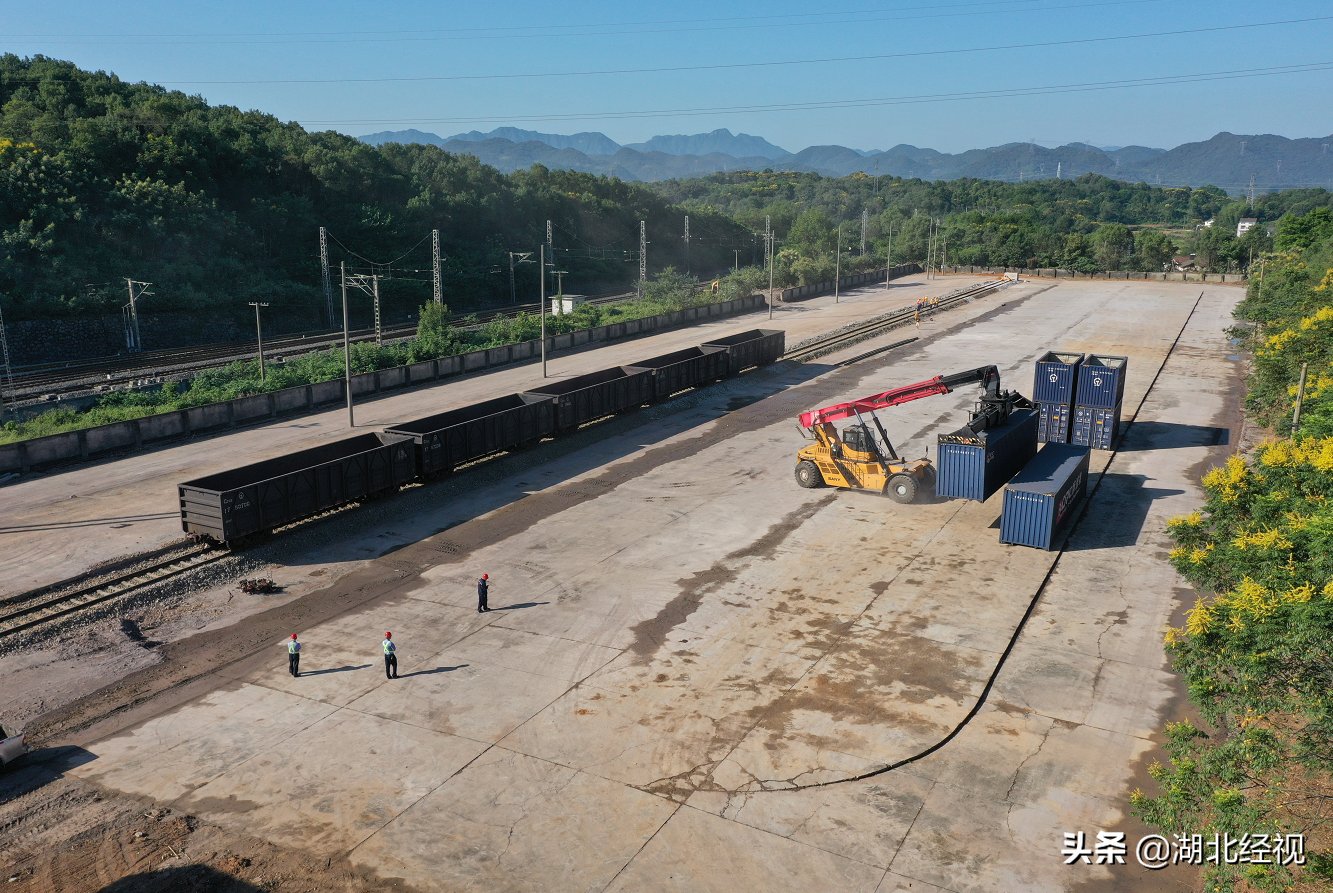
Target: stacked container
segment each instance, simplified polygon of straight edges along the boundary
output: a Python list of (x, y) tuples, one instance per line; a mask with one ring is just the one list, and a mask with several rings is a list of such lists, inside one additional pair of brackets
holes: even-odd
[(1127, 367), (1127, 357), (1088, 354), (1078, 366), (1077, 392), (1070, 443), (1105, 450), (1111, 450), (1119, 432)]
[(1089, 448), (1065, 444), (1047, 444), (1034, 459), (1008, 482), (1004, 488), (1000, 538), (1001, 543), (1024, 545), (1050, 551), (1057, 547), (1061, 535), (1076, 515), (1074, 510), (1086, 490), (1090, 459)]
[(1080, 365), (1084, 360), (1084, 354), (1051, 351), (1037, 360), (1034, 380), (1033, 399), (1038, 405), (1038, 442), (1043, 443), (1068, 443), (1070, 438)]
[(968, 427), (938, 437), (938, 452), (936, 494), (941, 497), (969, 499), (983, 502), (1002, 487), (1036, 455), (1038, 414), (1035, 409), (1014, 410), (1003, 425), (977, 432)]

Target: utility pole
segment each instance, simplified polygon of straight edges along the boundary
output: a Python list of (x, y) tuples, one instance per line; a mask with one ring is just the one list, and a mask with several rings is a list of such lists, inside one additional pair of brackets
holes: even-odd
[(146, 289), (153, 283), (136, 281), (126, 278), (129, 297), (129, 303), (123, 308), (127, 345), (127, 349), (131, 352), (137, 352), (142, 350), (139, 322), (137, 314), (137, 299), (153, 295)]
[(684, 254), (686, 270), (687, 276), (690, 271), (690, 244), (689, 221), (688, 215), (684, 216)]
[(835, 304), (839, 303), (840, 299), (840, 271), (841, 243), (841, 223), (840, 221), (837, 230), (837, 237), (835, 261)]
[(891, 277), (892, 263), (892, 244), (893, 230), (891, 221), (889, 231), (888, 246), (886, 256), (886, 282), (885, 291), (889, 292), (889, 282)]
[(868, 228), (868, 209), (863, 209), (861, 224), (861, 235), (860, 256), (864, 257), (866, 253)]
[(1306, 384), (1308, 367), (1308, 363), (1302, 363), (1293, 415), (1293, 419), (1291, 429), (1291, 437), (1294, 438), (1297, 436)]
[(639, 294), (642, 298), (644, 286), (646, 282), (646, 248), (647, 244), (646, 235), (646, 222), (641, 219), (640, 224), (639, 265)]
[(349, 428), (355, 428), (350, 366), (350, 334), (348, 312), (347, 280), (345, 266), (345, 262), (340, 262), (341, 287), (343, 310), (345, 365), (345, 390), (349, 423)]
[(515, 252), (509, 251), (509, 276), (511, 291), (511, 305), (516, 303), (515, 272)]
[(438, 229), (432, 229), (432, 262), (433, 284), (433, 295), (434, 303), (438, 306), (443, 305), (442, 296), (441, 255)]
[(772, 321), (775, 301), (773, 292), (774, 286), (774, 251), (771, 243), (772, 239), (771, 234), (767, 236), (766, 245), (766, 250), (768, 255), (769, 277), (768, 308), (769, 312), (768, 317)]
[(327, 229), (321, 225), (319, 233), (321, 269), (322, 282), (326, 306), (326, 317), (327, 323), (331, 328), (334, 323), (334, 310), (330, 272), (328, 262), (327, 239)]
[(739, 255), (739, 249), (734, 249), (734, 259), (733, 272), (738, 271), (739, 261), (738, 259)]
[(541, 320), (541, 353), (543, 378), (547, 378), (547, 351), (546, 328), (546, 244), (539, 246), (539, 265)]
[(257, 334), (259, 367), (261, 382), (264, 382), (266, 378), (262, 337), (262, 328), (260, 314), (260, 307), (269, 307), (269, 303), (264, 303), (250, 302), (250, 306), (255, 307)]
[[(772, 250), (771, 219), (770, 214), (765, 216), (765, 242), (766, 250), (771, 256)], [(770, 260), (770, 257), (765, 257), (766, 262)]]
[(934, 220), (932, 216), (928, 222), (928, 239), (926, 261), (926, 279), (932, 278), (931, 274), (934, 255)]

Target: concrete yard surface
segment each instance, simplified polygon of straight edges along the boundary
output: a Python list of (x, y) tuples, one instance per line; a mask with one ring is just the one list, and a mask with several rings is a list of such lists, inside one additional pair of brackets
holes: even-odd
[[(72, 738), (87, 753), (67, 767), (71, 775), (232, 829), (431, 891), (946, 891), (1173, 890), (1189, 878), (1133, 865), (1134, 824), (1126, 803), (1180, 695), (1163, 653), (1161, 630), (1188, 592), (1166, 562), (1165, 520), (1200, 504), (1199, 473), (1231, 452), (1239, 375), (1223, 332), (1240, 290), (1193, 284), (1082, 281), (1023, 285), (924, 326), (920, 342), (847, 367), (790, 364), (697, 396), (689, 411), (646, 418), (639, 426), (490, 486), (508, 501), (448, 528), (446, 505), (420, 519), (433, 532), (347, 571), (322, 594), (365, 593), (353, 609), (302, 628), (302, 676), (288, 675), (281, 633), (191, 681), (199, 693), (157, 709), (143, 702), (116, 729)], [(1062, 553), (999, 544), (1000, 495), (984, 503), (929, 499), (904, 507), (875, 494), (798, 487), (792, 478), (799, 411), (994, 362), (1006, 387), (1030, 391), (1034, 359), (1051, 348), (1129, 356), (1125, 435), (1116, 453), (1094, 451), (1088, 501)], [(962, 425), (977, 393), (969, 388), (880, 413), (903, 456), (935, 455), (935, 435)], [(1062, 834), (1116, 829), (1130, 834), (1129, 865), (1064, 865)], [(398, 643), (400, 679), (386, 680), (377, 644), (387, 629)], [(491, 612), (478, 613), (474, 583), (483, 571), (492, 578)], [(897, 334), (846, 350), (844, 358), (903, 336)]]

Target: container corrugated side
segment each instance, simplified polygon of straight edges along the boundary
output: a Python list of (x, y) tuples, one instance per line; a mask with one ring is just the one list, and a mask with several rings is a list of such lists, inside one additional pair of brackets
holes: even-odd
[(424, 476), (448, 472), (466, 462), (551, 435), (554, 431), (555, 401), (553, 397), (528, 394), (513, 394), (392, 426), (386, 431), (411, 437), (414, 441), (418, 472)]
[(1127, 357), (1088, 354), (1079, 367), (1076, 399), (1073, 403), (1077, 406), (1107, 409), (1112, 409), (1122, 402), (1127, 376)]
[(281, 526), (359, 498), (395, 488), (416, 478), (416, 463), (410, 439), (401, 435), (369, 433), (196, 479), (179, 485), (182, 526), (187, 533), (200, 533), (222, 542)]
[(1039, 416), (1038, 435), (1038, 443), (1069, 443), (1073, 412), (1071, 406), (1064, 404), (1041, 403), (1038, 409)]
[(1063, 444), (1047, 444), (1037, 457), (1016, 475), (1004, 488), (1000, 536), (1001, 543), (1024, 545), (1047, 550), (1055, 549), (1061, 534), (1073, 519), (1078, 502), (1086, 491), (1090, 452), (1089, 448)]
[(1085, 357), (1082, 353), (1050, 351), (1037, 360), (1034, 374), (1033, 401), (1042, 404), (1048, 403), (1072, 405), (1075, 401), (1075, 397), (1079, 368)]
[(1119, 434), (1123, 404), (1119, 404), (1112, 409), (1102, 409), (1086, 407), (1075, 407), (1070, 442), (1076, 445), (1111, 451)]
[(938, 437), (936, 494), (940, 496), (984, 501), (996, 492), (1036, 455), (1038, 416), (1036, 410), (1015, 410), (1004, 425), (977, 433), (966, 427)]

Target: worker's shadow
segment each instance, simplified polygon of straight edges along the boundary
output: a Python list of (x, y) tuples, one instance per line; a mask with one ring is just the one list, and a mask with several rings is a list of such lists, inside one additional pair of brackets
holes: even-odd
[(406, 678), (423, 675), (429, 675), (450, 672), (471, 666), (468, 664), (461, 664), (461, 665), (442, 667), (427, 670), (423, 670), (402, 674), (397, 678)]
[(497, 606), (489, 610), (494, 611), (503, 611), (516, 610), (530, 608), (549, 604), (549, 602), (528, 602), (526, 603), (520, 603), (509, 605)]
[(371, 667), (373, 664), (355, 665), (357, 666), (348, 665), (340, 667), (309, 671), (302, 671), (300, 675), (304, 677), (333, 673), (365, 669)]

